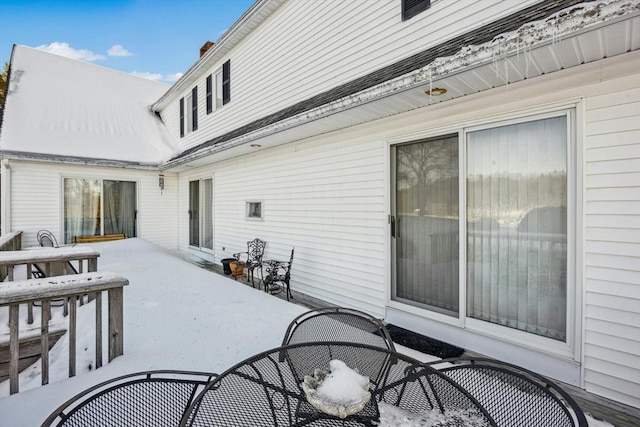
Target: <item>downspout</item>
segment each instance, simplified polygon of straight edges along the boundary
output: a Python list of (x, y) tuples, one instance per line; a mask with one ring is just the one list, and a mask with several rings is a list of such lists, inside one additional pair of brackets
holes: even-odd
[(11, 194), (10, 190), (11, 186), (11, 169), (8, 159), (3, 159), (0, 166), (1, 187), (0, 206), (0, 235), (5, 235), (11, 231), (11, 222), (10, 211), (11, 203), (10, 204)]

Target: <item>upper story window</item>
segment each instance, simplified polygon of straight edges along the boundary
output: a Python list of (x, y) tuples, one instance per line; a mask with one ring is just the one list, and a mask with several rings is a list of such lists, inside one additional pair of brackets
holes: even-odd
[(198, 103), (197, 105), (198, 89), (196, 85), (192, 90), (190, 95), (180, 99), (180, 136), (183, 137), (187, 134), (192, 132), (198, 129)]
[(226, 104), (230, 102), (230, 60), (227, 60), (223, 65), (221, 69), (216, 74), (216, 108)]
[(407, 20), (427, 9), (430, 7), (430, 0), (402, 0), (402, 21)]

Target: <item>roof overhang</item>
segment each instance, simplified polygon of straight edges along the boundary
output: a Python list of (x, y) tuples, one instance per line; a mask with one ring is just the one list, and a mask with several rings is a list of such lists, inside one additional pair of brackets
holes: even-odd
[[(640, 4), (636, 1), (589, 2), (598, 9), (596, 18), (593, 11), (579, 5), (573, 14), (556, 14), (540, 22), (525, 25), (520, 30), (502, 35), (480, 45), (465, 47), (452, 56), (438, 58), (421, 68), (352, 94), (246, 133), (195, 149), (162, 165), (160, 169), (178, 172), (240, 156), (254, 153), (258, 149), (264, 149), (327, 133), (417, 109), (444, 103), (470, 95), (579, 66), (618, 56), (640, 49)], [(446, 88), (446, 93), (436, 96), (429, 96), (424, 93), (435, 88)]]
[(69, 156), (46, 154), (6, 150), (0, 150), (0, 158), (10, 160), (15, 160), (33, 162), (55, 163), (76, 165), (134, 169), (153, 170), (158, 170), (158, 164), (137, 162), (83, 157), (75, 156)]

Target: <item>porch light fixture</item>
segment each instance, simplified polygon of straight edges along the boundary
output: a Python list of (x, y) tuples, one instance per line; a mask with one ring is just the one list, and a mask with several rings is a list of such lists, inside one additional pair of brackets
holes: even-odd
[(162, 192), (164, 189), (165, 184), (164, 177), (164, 176), (161, 172), (159, 175), (159, 186)]
[(443, 95), (447, 93), (447, 89), (445, 88), (444, 88), (435, 87), (425, 91), (425, 94), (429, 96), (436, 96)]

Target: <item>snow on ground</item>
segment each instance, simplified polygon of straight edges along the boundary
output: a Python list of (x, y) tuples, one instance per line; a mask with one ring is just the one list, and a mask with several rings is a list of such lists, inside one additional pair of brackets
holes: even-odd
[[(242, 360), (257, 353), (280, 345), (287, 326), (296, 316), (306, 311), (305, 307), (290, 303), (201, 268), (186, 260), (184, 254), (166, 250), (140, 239), (129, 239), (90, 245), (102, 254), (98, 259), (98, 271), (111, 272), (127, 277), (130, 283), (124, 290), (124, 312), (125, 354), (107, 364), (107, 350), (105, 345), (103, 359), (105, 364), (101, 369), (94, 370), (94, 303), (86, 304), (78, 309), (77, 376), (68, 379), (68, 341), (66, 335), (57, 343), (50, 355), (50, 385), (41, 386), (39, 361), (20, 374), (20, 393), (9, 397), (8, 381), (0, 384), (0, 427), (29, 427), (39, 425), (59, 405), (86, 388), (117, 376), (144, 370), (169, 369), (221, 372)], [(3, 306), (0, 310), (0, 340), (8, 340), (7, 309)], [(397, 345), (398, 351), (423, 361), (430, 361), (436, 358)], [(66, 319), (54, 311), (54, 326), (63, 327)], [(606, 427), (611, 425), (588, 418), (590, 427)], [(34, 312), (35, 321), (31, 329), (39, 330), (39, 307)], [(106, 329), (106, 308), (103, 323)]]
[[(39, 388), (38, 363), (35, 370), (29, 369), (21, 374), (21, 392), (12, 396), (0, 398), (0, 427), (36, 426), (40, 424), (56, 407), (80, 391), (110, 378), (132, 372), (156, 369), (175, 369), (219, 372), (254, 354), (280, 345), (287, 326), (292, 319), (308, 309), (285, 301), (198, 267), (176, 255), (140, 239), (127, 240), (90, 245), (101, 253), (98, 262), (99, 271), (110, 271), (128, 278), (130, 283), (124, 290), (125, 354), (97, 370), (88, 371), (93, 359), (93, 305), (84, 305), (78, 311), (78, 337), (87, 337), (78, 343), (78, 376), (66, 380), (67, 364), (67, 352), (62, 348), (67, 341), (64, 337), (53, 349), (51, 370), (52, 384)], [(6, 381), (0, 387), (0, 396), (8, 396), (8, 385)]]

